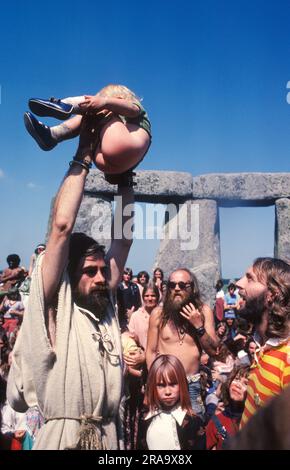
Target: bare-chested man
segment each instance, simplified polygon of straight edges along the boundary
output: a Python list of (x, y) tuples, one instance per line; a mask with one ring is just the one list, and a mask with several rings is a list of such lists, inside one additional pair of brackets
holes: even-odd
[(201, 351), (204, 350), (210, 355), (215, 355), (219, 341), (215, 334), (213, 314), (209, 306), (202, 303), (196, 278), (187, 268), (182, 268), (175, 271), (170, 275), (167, 287), (167, 291), (163, 307), (157, 307), (152, 313), (150, 318), (146, 358), (148, 369), (155, 358), (158, 354), (172, 354), (180, 359), (184, 367), (188, 379), (190, 395), (193, 409), (199, 416), (203, 417), (204, 409), (200, 393), (200, 376), (199, 371)]
[(5, 269), (0, 277), (0, 285), (1, 283), (0, 291), (7, 291), (13, 287), (18, 283), (22, 282), (26, 276), (27, 272), (24, 268), (19, 266), (21, 261), (19, 256), (16, 254), (10, 254), (7, 258), (8, 268)]

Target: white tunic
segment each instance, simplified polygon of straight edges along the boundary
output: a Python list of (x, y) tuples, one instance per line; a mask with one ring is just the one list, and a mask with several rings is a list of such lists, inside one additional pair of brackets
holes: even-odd
[(104, 318), (98, 323), (90, 312), (79, 308), (73, 303), (68, 275), (64, 273), (59, 292), (56, 328), (56, 343), (54, 351), (48, 338), (44, 318), (44, 302), (41, 269), (42, 256), (39, 257), (32, 279), (29, 303), (13, 352), (13, 360), (8, 379), (7, 394), (9, 403), (17, 411), (26, 411), (27, 407), (38, 405), (46, 421), (37, 436), (33, 449), (63, 449), (76, 444), (80, 427), (80, 416), (87, 415), (102, 419), (101, 431), (103, 444), (109, 449), (122, 449), (120, 411), (120, 405), (122, 389), (122, 371), (120, 333), (113, 306), (111, 304)]

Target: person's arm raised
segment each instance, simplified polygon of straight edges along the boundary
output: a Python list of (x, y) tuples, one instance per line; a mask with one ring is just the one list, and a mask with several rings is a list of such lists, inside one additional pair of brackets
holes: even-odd
[(111, 229), (111, 238), (112, 240), (111, 245), (106, 257), (107, 262), (109, 269), (108, 285), (112, 290), (116, 289), (121, 279), (126, 261), (132, 244), (133, 238), (134, 210), (134, 193), (132, 187), (122, 187), (118, 189), (117, 202)]
[[(53, 299), (59, 285), (62, 273), (67, 262), (68, 256), (70, 236), (72, 232), (83, 195), (85, 182), (88, 170), (80, 164), (74, 162), (68, 171), (62, 183), (55, 201), (52, 219), (51, 230), (44, 256), (42, 267), (42, 276), (45, 302), (48, 306)], [(84, 118), (81, 131), (79, 145), (76, 157), (80, 162), (90, 162), (92, 157), (94, 137), (90, 121)]]
[(5, 270), (3, 273), (1, 277), (0, 276), (0, 281), (2, 282), (6, 282), (9, 280), (14, 280), (19, 278), (22, 272), (24, 272), (24, 270), (23, 269), (19, 267), (9, 271), (13, 271), (6, 274), (5, 275)]
[(156, 307), (153, 311), (150, 316), (148, 332), (146, 352), (146, 359), (147, 369), (149, 370), (152, 363), (158, 354), (159, 331), (160, 324), (162, 311), (162, 307)]

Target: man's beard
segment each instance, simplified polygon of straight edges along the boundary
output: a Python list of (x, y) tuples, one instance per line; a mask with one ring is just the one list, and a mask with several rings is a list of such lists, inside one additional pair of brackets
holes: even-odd
[(83, 294), (77, 291), (74, 292), (74, 300), (77, 305), (90, 311), (98, 317), (100, 317), (104, 315), (110, 302), (109, 297), (109, 292), (106, 286), (101, 288), (101, 287), (97, 288), (89, 294)]
[(259, 326), (262, 322), (264, 314), (267, 309), (266, 304), (266, 293), (264, 292), (259, 295), (259, 296), (252, 298), (247, 299), (245, 305), (239, 312), (239, 316), (246, 319), (247, 321), (251, 323), (255, 326)]
[(189, 323), (180, 313), (183, 307), (191, 302), (195, 306), (194, 298), (192, 293), (186, 293), (187, 295), (182, 298), (175, 298), (174, 293), (169, 291), (166, 296), (163, 307), (163, 314), (166, 321), (171, 321), (178, 327), (184, 327)]

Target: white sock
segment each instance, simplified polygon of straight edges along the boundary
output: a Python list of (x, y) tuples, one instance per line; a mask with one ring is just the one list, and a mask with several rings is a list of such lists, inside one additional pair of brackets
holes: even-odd
[(53, 139), (57, 142), (60, 142), (66, 140), (71, 139), (79, 135), (79, 129), (72, 131), (72, 129), (65, 124), (67, 123), (61, 123), (61, 124), (54, 126), (50, 127), (51, 135)]
[(73, 106), (73, 113), (76, 114), (83, 114), (86, 112), (78, 105), (85, 100), (85, 97), (83, 96), (78, 96), (76, 97), (70, 97), (62, 99), (60, 100), (63, 102), (67, 104), (69, 104)]

